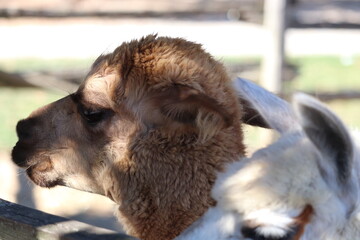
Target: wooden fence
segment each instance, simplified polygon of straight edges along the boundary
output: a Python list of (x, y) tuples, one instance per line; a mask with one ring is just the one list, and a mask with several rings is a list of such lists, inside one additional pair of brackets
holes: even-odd
[(135, 240), (135, 238), (109, 230), (92, 226), (84, 223), (49, 214), (33, 209), (16, 204), (0, 199), (0, 239), (3, 240), (60, 240)]

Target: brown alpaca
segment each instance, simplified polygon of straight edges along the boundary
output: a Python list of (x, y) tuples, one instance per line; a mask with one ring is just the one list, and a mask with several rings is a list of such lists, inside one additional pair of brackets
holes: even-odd
[(44, 187), (52, 187), (62, 185), (81, 190), (105, 195), (118, 204), (118, 216), (128, 234), (143, 239), (171, 239), (175, 237), (203, 214), (211, 206), (216, 203), (209, 195), (217, 174), (227, 163), (235, 161), (244, 155), (244, 149), (241, 122), (243, 111), (222, 64), (216, 61), (198, 45), (182, 39), (150, 36), (122, 44), (112, 53), (101, 56), (95, 61), (87, 77), (76, 92), (35, 111), (26, 119), (19, 122), (17, 128), (19, 140), (12, 152), (13, 159), (16, 164), (27, 169), (27, 173), (34, 183)]

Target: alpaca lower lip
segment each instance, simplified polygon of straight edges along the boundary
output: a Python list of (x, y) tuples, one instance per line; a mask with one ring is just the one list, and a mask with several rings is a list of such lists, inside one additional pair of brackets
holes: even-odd
[(45, 170), (41, 163), (40, 164), (36, 164), (31, 166), (28, 168), (27, 168), (26, 172), (29, 177), (33, 182), (41, 187), (51, 188), (60, 185), (64, 185), (64, 181), (60, 178), (59, 177), (53, 178), (49, 178), (47, 174), (46, 173), (52, 169), (49, 169), (49, 168)]

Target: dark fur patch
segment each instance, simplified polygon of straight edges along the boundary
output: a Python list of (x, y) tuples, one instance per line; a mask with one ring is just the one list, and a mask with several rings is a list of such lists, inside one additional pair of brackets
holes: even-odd
[(249, 125), (261, 127), (266, 128), (270, 128), (269, 124), (266, 121), (257, 111), (258, 110), (254, 109), (248, 101), (242, 98), (238, 98), (238, 99), (241, 104), (243, 108), (243, 114), (242, 119), (244, 123)]
[(251, 227), (243, 226), (245, 227), (242, 227), (241, 231), (244, 237), (247, 238), (254, 240), (294, 240), (294, 237), (296, 233), (296, 229), (292, 229), (284, 236), (280, 237), (268, 236), (264, 236), (257, 232), (258, 227), (253, 228)]
[(313, 122), (312, 125), (305, 128), (304, 129), (309, 137), (318, 149), (322, 152), (327, 152), (332, 156), (328, 159), (332, 159), (336, 169), (337, 173), (338, 181), (341, 183), (346, 183), (351, 175), (351, 161), (353, 152), (352, 151), (351, 141), (349, 135), (344, 135), (342, 131), (340, 131), (336, 122), (329, 121), (329, 119), (321, 112), (311, 107), (302, 104), (302, 114), (306, 114), (305, 118), (309, 119)]

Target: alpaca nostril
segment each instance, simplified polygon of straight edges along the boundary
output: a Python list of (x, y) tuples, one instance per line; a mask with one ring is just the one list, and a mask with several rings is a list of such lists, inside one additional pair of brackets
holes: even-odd
[(34, 127), (37, 121), (35, 118), (27, 118), (29, 119), (25, 119), (21, 120), (17, 123), (16, 130), (19, 140), (28, 140), (28, 139), (32, 138), (32, 130)]
[(16, 131), (19, 139), (26, 139), (30, 138), (31, 134), (30, 133), (29, 124), (27, 124), (27, 120), (23, 120), (19, 121), (16, 127)]

